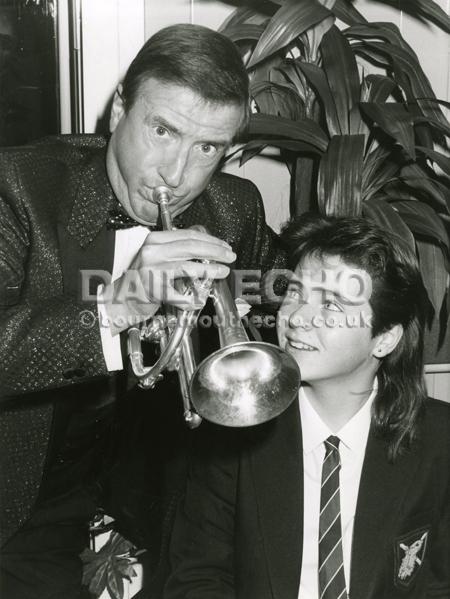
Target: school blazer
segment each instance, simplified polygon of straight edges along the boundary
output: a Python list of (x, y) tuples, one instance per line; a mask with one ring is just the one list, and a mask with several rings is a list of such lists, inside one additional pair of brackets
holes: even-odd
[[(253, 429), (231, 431), (212, 426), (199, 435), (191, 464), (186, 495), (179, 508), (171, 545), (172, 573), (165, 590), (164, 599), (298, 599), (302, 554), (303, 491), (302, 440), (298, 405), (295, 401), (279, 418)], [(350, 599), (448, 599), (450, 595), (450, 500), (449, 487), (450, 465), (450, 405), (429, 399), (420, 424), (419, 438), (411, 450), (390, 463), (387, 458), (385, 443), (370, 431), (362, 473), (355, 517), (350, 580)]]

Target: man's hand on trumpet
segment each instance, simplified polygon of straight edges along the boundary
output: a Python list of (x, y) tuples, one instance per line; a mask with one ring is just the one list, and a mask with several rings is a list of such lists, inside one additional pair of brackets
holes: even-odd
[(105, 287), (103, 294), (105, 302), (105, 307), (112, 333), (116, 334), (126, 329), (133, 323), (144, 321), (154, 315), (162, 302), (183, 309), (200, 309), (204, 302), (194, 293), (184, 293), (177, 289), (176, 281), (182, 278), (195, 279), (222, 279), (228, 276), (230, 268), (223, 263), (230, 264), (237, 258), (228, 243), (206, 233), (191, 229), (150, 232), (128, 270), (117, 280)]

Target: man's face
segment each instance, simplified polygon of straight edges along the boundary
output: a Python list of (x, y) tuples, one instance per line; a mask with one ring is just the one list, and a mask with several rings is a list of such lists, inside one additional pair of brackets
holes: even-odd
[(111, 115), (110, 127), (112, 134), (107, 153), (107, 169), (109, 178), (115, 193), (127, 213), (138, 221), (144, 223), (155, 223), (158, 215), (158, 208), (154, 199), (154, 189), (159, 186), (167, 186), (172, 193), (170, 211), (173, 217), (187, 208), (205, 188), (227, 148), (231, 143), (243, 120), (244, 108), (233, 104), (222, 105), (209, 103), (191, 89), (150, 78), (141, 84), (136, 100), (126, 113), (120, 96), (116, 94)]
[(371, 318), (373, 313), (369, 301), (372, 289), (370, 277), (367, 272), (346, 264), (338, 257), (330, 256), (320, 260), (312, 256), (303, 259), (297, 267), (279, 311), (277, 326), (280, 346), (291, 354), (298, 363), (303, 381), (312, 385), (329, 381), (338, 387), (343, 384), (351, 383), (349, 388), (362, 387), (373, 380), (378, 366), (378, 360), (373, 356), (377, 339), (372, 337)]

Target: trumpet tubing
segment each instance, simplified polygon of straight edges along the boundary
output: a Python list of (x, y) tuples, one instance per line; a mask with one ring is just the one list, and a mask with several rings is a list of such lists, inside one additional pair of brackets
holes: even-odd
[[(140, 387), (151, 388), (156, 384), (165, 369), (177, 369), (183, 401), (185, 419), (189, 427), (194, 428), (200, 424), (202, 417), (222, 425), (237, 427), (259, 424), (276, 416), (286, 409), (296, 396), (300, 383), (300, 373), (296, 362), (291, 356), (276, 346), (268, 343), (250, 341), (237, 311), (234, 300), (225, 280), (204, 279), (192, 282), (195, 291), (206, 298), (211, 296), (218, 319), (220, 348), (196, 366), (190, 335), (201, 311), (180, 310), (165, 305), (167, 317), (163, 322), (176, 315), (177, 320), (168, 340), (161, 326), (149, 326), (147, 331), (134, 327), (129, 329), (128, 346), (131, 363), (134, 373), (140, 380)], [(155, 191), (155, 197), (159, 205), (163, 230), (173, 230), (169, 207), (171, 197), (170, 190), (165, 187), (158, 187)], [(146, 338), (150, 340), (165, 339), (161, 346), (161, 354), (156, 363), (149, 367), (144, 367), (141, 341)], [(184, 285), (180, 282), (175, 282), (177, 290), (181, 291)], [(204, 227), (197, 225), (196, 229), (207, 232)]]

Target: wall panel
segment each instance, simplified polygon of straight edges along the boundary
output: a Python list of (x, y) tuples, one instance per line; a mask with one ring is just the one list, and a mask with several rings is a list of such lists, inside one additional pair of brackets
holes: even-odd
[(109, 100), (128, 65), (144, 41), (144, 0), (82, 0), (81, 10), (82, 16), (83, 80), (84, 114), (84, 132), (94, 132), (98, 121), (103, 115)]
[(187, 23), (192, 22), (193, 4), (193, 0), (145, 0), (145, 37), (146, 39), (163, 27), (177, 23), (185, 22)]
[[(450, 402), (450, 372), (438, 372), (436, 373), (429, 373), (425, 375), (427, 389), (429, 396), (433, 397), (440, 400)], [(450, 368), (450, 365), (448, 365), (443, 368)]]

